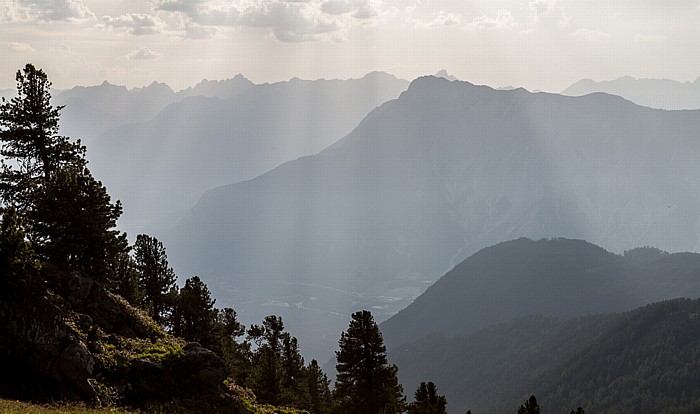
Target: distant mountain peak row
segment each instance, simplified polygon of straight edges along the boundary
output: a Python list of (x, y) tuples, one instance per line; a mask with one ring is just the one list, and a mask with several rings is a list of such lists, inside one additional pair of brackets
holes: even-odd
[[(397, 97), (372, 110), (351, 133), (320, 153), (290, 161), (254, 179), (209, 190), (167, 237), (178, 270), (205, 276), (221, 301), (244, 302), (252, 321), (258, 319), (276, 303), (288, 304), (279, 310), (305, 341), (331, 350), (349, 312), (370, 307), (380, 322), (410, 304), (430, 283), (483, 247), (524, 236), (532, 238), (557, 237), (587, 240), (615, 253), (650, 244), (667, 251), (697, 251), (700, 246), (700, 164), (700, 111), (662, 111), (639, 106), (617, 96), (601, 93), (578, 97), (513, 90), (501, 90), (433, 77), (420, 77)], [(327, 302), (313, 301), (308, 297), (321, 297), (321, 291)]]

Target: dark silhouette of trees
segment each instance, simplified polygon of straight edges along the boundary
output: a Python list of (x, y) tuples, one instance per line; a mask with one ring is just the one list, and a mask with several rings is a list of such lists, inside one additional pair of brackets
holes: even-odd
[(98, 181), (94, 179), (87, 168), (65, 167), (52, 172), (33, 193), (33, 207), (28, 212), (27, 216), (31, 225), (31, 238), (37, 252), (43, 260), (63, 268), (83, 270), (95, 279), (107, 285), (116, 272), (120, 255), (128, 251), (128, 242), (125, 234), (115, 230), (117, 221), (122, 211), (120, 203), (111, 204), (110, 197), (105, 187)]
[(306, 369), (306, 378), (309, 398), (308, 403), (305, 408), (315, 414), (330, 414), (332, 411), (332, 399), (329, 387), (330, 381), (315, 359), (312, 359)]
[(4, 98), (0, 110), (0, 141), (2, 145), (0, 155), (4, 158), (0, 175), (0, 195), (3, 202), (17, 206), (22, 214), (33, 204), (33, 192), (57, 170), (66, 167), (81, 169), (87, 164), (84, 158), (85, 148), (79, 141), (73, 143), (66, 137), (58, 135), (61, 106), (55, 108), (50, 104), (51, 95), (49, 91), (51, 86), (45, 73), (28, 63), (23, 70), (18, 71), (16, 75), (17, 87), (17, 95), (8, 102)]
[(0, 226), (0, 296), (10, 293), (12, 287), (17, 287), (26, 272), (32, 267), (36, 267), (36, 257), (30, 245), (26, 240), (25, 231), (20, 218), (14, 208), (0, 210), (1, 217)]
[(143, 295), (142, 307), (151, 315), (156, 322), (165, 325), (171, 312), (177, 292), (175, 272), (169, 266), (165, 249), (162, 243), (154, 237), (142, 234), (137, 236), (134, 251), (137, 268), (140, 274), (140, 289)]
[(172, 330), (174, 335), (179, 336), (188, 341), (197, 342), (208, 348), (218, 347), (215, 328), (217, 320), (217, 312), (214, 306), (215, 300), (211, 298), (211, 294), (205, 283), (198, 276), (194, 276), (186, 280), (184, 286), (180, 289), (173, 312), (172, 319)]
[(79, 141), (71, 142), (68, 137), (58, 135), (61, 106), (54, 108), (50, 103), (50, 83), (43, 71), (28, 63), (23, 70), (17, 72), (17, 96), (9, 101), (4, 100), (0, 108), (0, 154), (3, 158), (0, 173), (0, 198), (5, 206), (13, 206), (27, 226), (27, 236), (40, 259), (69, 270), (79, 269), (87, 272), (95, 279), (104, 283), (112, 277), (120, 254), (129, 250), (126, 235), (114, 229), (122, 210), (120, 202), (112, 204), (106, 188), (90, 174), (85, 157), (85, 148)]
[(336, 368), (338, 372), (333, 396), (336, 404), (336, 412), (348, 414), (374, 414), (381, 413), (385, 414), (398, 413), (403, 411), (405, 400), (402, 387), (398, 382), (396, 365), (388, 365), (386, 351), (381, 333), (370, 311), (361, 311), (353, 314), (348, 330), (342, 333), (339, 342), (339, 349), (336, 353), (337, 363)]
[(447, 401), (445, 396), (439, 396), (437, 393), (437, 388), (433, 382), (422, 382), (414, 394), (415, 401), (408, 405), (408, 414), (446, 414), (446, 409)]
[(525, 403), (524, 405), (521, 405), (518, 411), (518, 414), (540, 414), (542, 410), (536, 399), (535, 395), (531, 395), (529, 399)]

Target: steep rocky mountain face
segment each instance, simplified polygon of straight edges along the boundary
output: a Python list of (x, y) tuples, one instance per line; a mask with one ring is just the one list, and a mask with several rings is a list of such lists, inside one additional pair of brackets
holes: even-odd
[(690, 253), (669, 254), (653, 248), (639, 248), (618, 256), (585, 241), (563, 239), (541, 240), (518, 239), (483, 249), (456, 266), (407, 307), (381, 325), (385, 340), (389, 347), (411, 342), (427, 335), (436, 333), (448, 336), (463, 335), (523, 316), (534, 315), (565, 318), (597, 313), (624, 311), (652, 302), (680, 297), (700, 297), (700, 283), (696, 275), (700, 273), (700, 254)]
[(510, 413), (530, 395), (534, 393), (547, 412), (565, 413), (582, 406), (588, 412), (634, 412), (695, 413), (700, 405), (700, 396), (696, 388), (688, 389), (687, 384), (696, 384), (700, 377), (694, 364), (699, 355), (700, 325), (698, 300), (678, 299), (645, 306), (626, 313), (595, 315), (565, 320), (549, 317), (530, 317), (513, 320), (467, 336), (451, 337), (435, 334), (389, 350), (389, 358), (399, 366), (399, 379), (407, 390), (413, 389), (428, 378), (436, 383), (441, 394), (447, 395), (449, 412)]
[[(396, 98), (408, 86), (407, 82), (383, 73), (371, 73), (360, 79), (307, 81), (298, 79), (271, 84), (253, 85), (244, 78), (235, 78), (226, 82), (202, 82), (194, 88), (172, 94), (168, 98), (147, 100), (151, 107), (144, 109), (129, 101), (128, 108), (140, 114), (128, 126), (121, 123), (90, 140), (88, 155), (93, 173), (110, 188), (110, 194), (124, 203), (124, 212), (119, 226), (133, 236), (139, 233), (159, 234), (162, 229), (172, 226), (192, 207), (206, 190), (223, 185), (251, 179), (287, 161), (318, 152), (347, 134), (372, 110), (388, 100)], [(93, 108), (113, 114), (115, 104)], [(172, 100), (155, 113), (151, 111), (168, 99)]]
[(402, 95), (371, 112), (349, 135), (315, 156), (305, 157), (285, 164), (253, 180), (209, 190), (166, 239), (176, 270), (182, 274), (199, 274), (208, 282), (220, 303), (235, 306), (248, 324), (272, 313), (282, 315), (301, 343), (318, 357), (330, 356), (352, 310), (371, 309), (380, 321), (398, 312), (453, 266), (485, 246), (520, 237), (562, 237), (584, 239), (615, 252), (651, 244), (669, 252), (697, 250), (700, 173), (699, 152), (700, 111), (669, 112), (637, 106), (621, 98), (604, 94), (570, 97), (517, 90), (504, 91), (431, 77), (416, 79)]
[(597, 82), (590, 79), (584, 79), (573, 84), (563, 91), (562, 95), (579, 96), (597, 92), (602, 92), (623, 97), (637, 104), (653, 108), (658, 108), (671, 110), (700, 109), (700, 77), (693, 82), (680, 82), (668, 79), (641, 79), (625, 76), (614, 80)]

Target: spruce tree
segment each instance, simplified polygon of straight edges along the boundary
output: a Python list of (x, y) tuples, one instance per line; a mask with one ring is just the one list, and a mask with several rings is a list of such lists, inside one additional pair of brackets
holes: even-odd
[(0, 108), (0, 155), (4, 158), (0, 175), (0, 195), (4, 203), (17, 206), (21, 213), (32, 205), (32, 192), (41, 185), (41, 180), (48, 180), (53, 172), (64, 167), (82, 168), (87, 164), (84, 158), (85, 148), (78, 141), (72, 142), (66, 137), (58, 134), (61, 107), (53, 107), (50, 102), (51, 97), (50, 90), (51, 85), (45, 73), (28, 63), (23, 70), (16, 73), (17, 96), (8, 101), (3, 98)]
[(521, 405), (518, 411), (518, 414), (540, 414), (542, 410), (536, 399), (535, 395), (531, 395), (529, 399), (525, 403), (524, 405)]
[(211, 298), (211, 294), (207, 286), (197, 275), (186, 280), (184, 286), (180, 289), (175, 308), (173, 311), (173, 334), (182, 337), (188, 341), (199, 342), (204, 346), (210, 348), (220, 345), (215, 343), (215, 331), (217, 312), (214, 306), (215, 300)]
[(136, 242), (134, 246), (134, 254), (140, 277), (140, 289), (143, 295), (142, 308), (146, 309), (156, 322), (165, 325), (168, 321), (176, 295), (177, 290), (175, 273), (168, 263), (166, 251), (162, 243), (154, 237), (142, 234), (137, 236)]
[(73, 142), (67, 137), (58, 134), (61, 107), (54, 108), (50, 102), (50, 82), (43, 71), (28, 63), (23, 70), (17, 72), (17, 96), (9, 101), (3, 100), (0, 110), (0, 154), (3, 158), (0, 170), (0, 200), (4, 206), (15, 208), (27, 227), (27, 237), (41, 260), (51, 262), (67, 270), (84, 270), (100, 282), (108, 282), (114, 273), (120, 254), (127, 251), (126, 235), (116, 230), (116, 223), (122, 211), (119, 201), (113, 204), (104, 186), (90, 175), (85, 157), (85, 149), (79, 141)]
[(329, 387), (330, 381), (315, 359), (312, 359), (306, 369), (306, 378), (309, 400), (305, 408), (307, 408), (312, 414), (328, 414), (332, 412), (332, 400)]
[(439, 396), (437, 393), (437, 388), (433, 382), (422, 382), (414, 394), (415, 401), (408, 406), (408, 414), (445, 414), (447, 402), (445, 396)]
[(343, 332), (339, 341), (339, 349), (336, 353), (337, 365), (337, 374), (334, 392), (334, 398), (337, 404), (335, 412), (347, 414), (391, 414), (403, 412), (405, 399), (402, 387), (398, 382), (396, 365), (388, 365), (386, 351), (381, 333), (370, 311), (361, 311), (353, 314), (347, 331)]

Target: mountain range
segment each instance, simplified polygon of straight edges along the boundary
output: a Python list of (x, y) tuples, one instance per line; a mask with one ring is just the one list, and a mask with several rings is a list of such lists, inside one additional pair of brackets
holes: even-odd
[(600, 92), (617, 95), (643, 106), (672, 110), (695, 109), (700, 109), (700, 77), (693, 82), (680, 82), (668, 79), (649, 79), (643, 78), (639, 79), (628, 76), (624, 76), (614, 80), (604, 81), (596, 81), (589, 79), (583, 79), (573, 84), (563, 91), (562, 95), (577, 96)]
[(122, 200), (124, 213), (118, 225), (133, 237), (140, 233), (155, 234), (177, 221), (207, 189), (253, 178), (287, 161), (318, 152), (348, 133), (370, 111), (387, 100), (397, 97), (409, 83), (382, 72), (373, 72), (359, 79), (306, 81), (295, 78), (290, 81), (256, 85), (240, 75), (224, 81), (203, 81), (194, 87), (176, 93), (165, 84), (154, 83), (146, 87), (131, 90), (106, 83), (93, 87), (77, 87), (59, 94), (54, 100), (56, 104), (64, 105), (61, 132), (86, 143), (92, 172), (108, 187), (113, 198)]
[(670, 252), (698, 250), (700, 199), (700, 141), (700, 111), (664, 111), (639, 106), (620, 97), (599, 93), (578, 97), (528, 92), (522, 89), (502, 90), (434, 77), (415, 79), (404, 93), (369, 113), (350, 134), (316, 155), (293, 160), (251, 180), (209, 190), (166, 238), (176, 270), (182, 274), (198, 274), (208, 281), (220, 303), (235, 306), (246, 322), (258, 321), (266, 314), (281, 314), (305, 348), (329, 357), (352, 310), (371, 308), (379, 322), (398, 312), (450, 269), (485, 246), (525, 236), (530, 238), (561, 237), (587, 240), (615, 253), (649, 244)]

